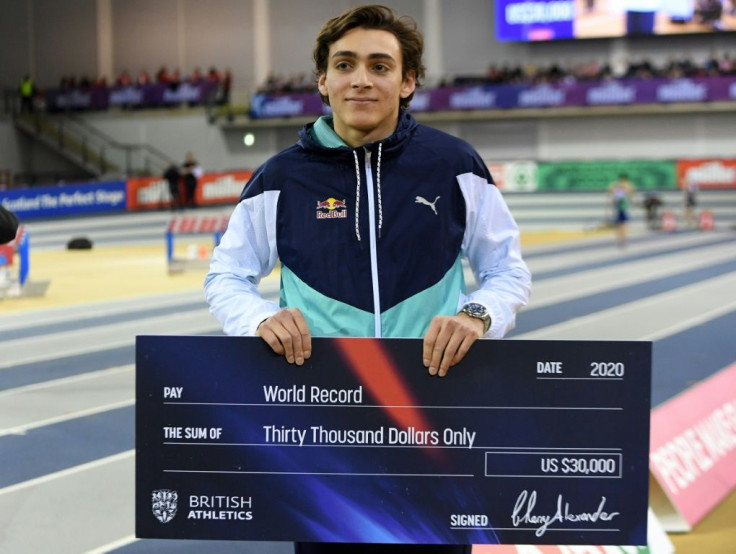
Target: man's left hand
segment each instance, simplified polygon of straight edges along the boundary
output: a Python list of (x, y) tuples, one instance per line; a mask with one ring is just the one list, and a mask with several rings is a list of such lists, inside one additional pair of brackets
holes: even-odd
[(483, 335), (484, 323), (481, 319), (471, 317), (463, 313), (453, 316), (434, 316), (423, 342), (423, 365), (428, 368), (429, 374), (444, 377), (450, 368), (460, 362), (465, 356), (473, 343)]

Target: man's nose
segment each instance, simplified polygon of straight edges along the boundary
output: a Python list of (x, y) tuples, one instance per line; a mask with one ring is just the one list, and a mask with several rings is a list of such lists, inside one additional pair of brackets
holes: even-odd
[(368, 69), (362, 65), (358, 65), (353, 73), (353, 77), (352, 86), (355, 88), (369, 87), (372, 86), (372, 83)]

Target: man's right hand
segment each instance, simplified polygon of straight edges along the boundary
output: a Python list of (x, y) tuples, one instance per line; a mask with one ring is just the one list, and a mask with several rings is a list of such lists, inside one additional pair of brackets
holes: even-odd
[(306, 321), (300, 310), (295, 308), (281, 310), (261, 323), (256, 330), (256, 336), (260, 336), (277, 354), (284, 355), (288, 363), (295, 363), (300, 366), (311, 356), (311, 335)]

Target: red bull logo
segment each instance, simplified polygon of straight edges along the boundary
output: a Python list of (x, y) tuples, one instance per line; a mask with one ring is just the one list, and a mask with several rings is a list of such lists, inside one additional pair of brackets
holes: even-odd
[(338, 200), (332, 197), (331, 197), (323, 201), (317, 201), (316, 214), (317, 219), (346, 218), (347, 216), (347, 208), (345, 200)]

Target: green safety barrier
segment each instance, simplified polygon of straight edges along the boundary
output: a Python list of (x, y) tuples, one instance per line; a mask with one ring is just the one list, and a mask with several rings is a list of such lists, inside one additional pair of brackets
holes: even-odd
[(665, 190), (677, 188), (676, 169), (676, 162), (672, 160), (646, 161), (630, 160), (610, 161), (542, 162), (538, 163), (536, 175), (537, 191), (544, 192), (604, 191), (622, 174), (627, 174), (629, 178), (637, 190)]

